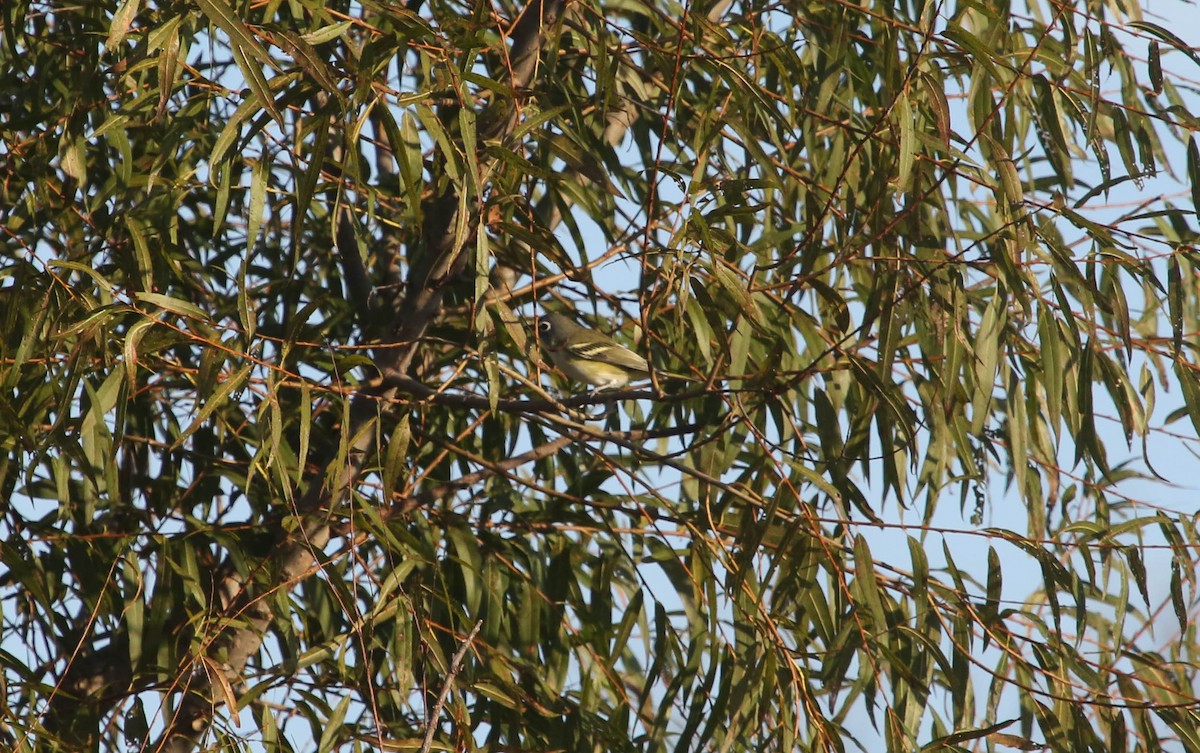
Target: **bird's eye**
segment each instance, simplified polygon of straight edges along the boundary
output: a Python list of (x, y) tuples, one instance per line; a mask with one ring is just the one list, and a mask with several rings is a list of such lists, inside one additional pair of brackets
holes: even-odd
[(551, 331), (552, 328), (550, 322), (544, 319), (539, 321), (538, 328), (539, 332), (547, 334)]

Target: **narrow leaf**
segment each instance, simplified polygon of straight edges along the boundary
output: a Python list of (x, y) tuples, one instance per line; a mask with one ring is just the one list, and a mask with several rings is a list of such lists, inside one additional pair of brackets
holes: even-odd
[(145, 318), (133, 325), (126, 334), (123, 351), (126, 376), (131, 395), (137, 387), (138, 344), (147, 331), (157, 323), (155, 319)]
[(106, 52), (110, 52), (120, 46), (128, 32), (133, 20), (137, 15), (141, 0), (123, 0), (114, 15), (104, 47)]
[(1160, 51), (1158, 43), (1152, 39), (1149, 44), (1148, 57), (1148, 68), (1152, 91), (1156, 94), (1161, 93), (1163, 88), (1163, 73), (1161, 64)]
[(193, 318), (202, 321), (208, 321), (208, 316), (194, 304), (187, 301), (162, 294), (147, 292), (136, 292), (134, 296), (136, 300), (151, 304), (181, 316)]
[(1187, 168), (1191, 194), (1193, 205), (1198, 214), (1200, 211), (1200, 147), (1198, 147), (1196, 139), (1194, 137), (1188, 140), (1187, 153)]
[(235, 13), (232, 7), (224, 0), (195, 0), (197, 5), (210, 21), (220, 28), (228, 35), (235, 50), (241, 48), (264, 64), (273, 64), (271, 58), (261, 46), (252, 32)]
[(898, 143), (896, 189), (901, 192), (906, 192), (911, 188), (912, 172), (916, 148), (915, 125), (912, 107), (906, 93), (901, 92), (896, 101), (893, 122), (899, 133)]
[(252, 251), (256, 243), (262, 222), (271, 167), (271, 159), (269, 153), (265, 152), (260, 158), (254, 161), (251, 175), (250, 198), (247, 219), (248, 224), (247, 233), (247, 252)]

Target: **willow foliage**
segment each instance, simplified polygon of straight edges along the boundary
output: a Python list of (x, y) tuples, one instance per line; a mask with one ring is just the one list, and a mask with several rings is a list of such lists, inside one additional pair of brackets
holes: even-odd
[[(1130, 484), (1156, 471), (1185, 482), (1200, 425), (1195, 212), (1200, 202), (1195, 49), (1130, 3), (803, 2), (668, 3), (532, 0), (526, 5), (425, 1), (7, 0), (3, 6), (0, 145), (0, 447), (2, 737), (12, 750), (429, 750), (710, 751), (975, 750), (986, 744), (1074, 750), (1199, 750), (1194, 522)], [(534, 321), (542, 310), (567, 310), (691, 382), (665, 376), (617, 394), (587, 395), (553, 375), (536, 346)]]

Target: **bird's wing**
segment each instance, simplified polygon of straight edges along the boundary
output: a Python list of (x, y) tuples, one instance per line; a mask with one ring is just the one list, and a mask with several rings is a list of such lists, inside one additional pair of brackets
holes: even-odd
[(566, 346), (568, 350), (577, 357), (588, 360), (606, 362), (633, 371), (649, 373), (648, 363), (643, 357), (616, 343), (592, 342), (585, 342)]

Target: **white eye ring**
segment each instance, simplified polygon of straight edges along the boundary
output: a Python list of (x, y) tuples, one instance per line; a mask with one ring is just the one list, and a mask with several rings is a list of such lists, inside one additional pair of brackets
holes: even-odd
[(552, 328), (551, 323), (547, 320), (540, 320), (538, 326), (539, 332), (545, 333), (549, 333)]

